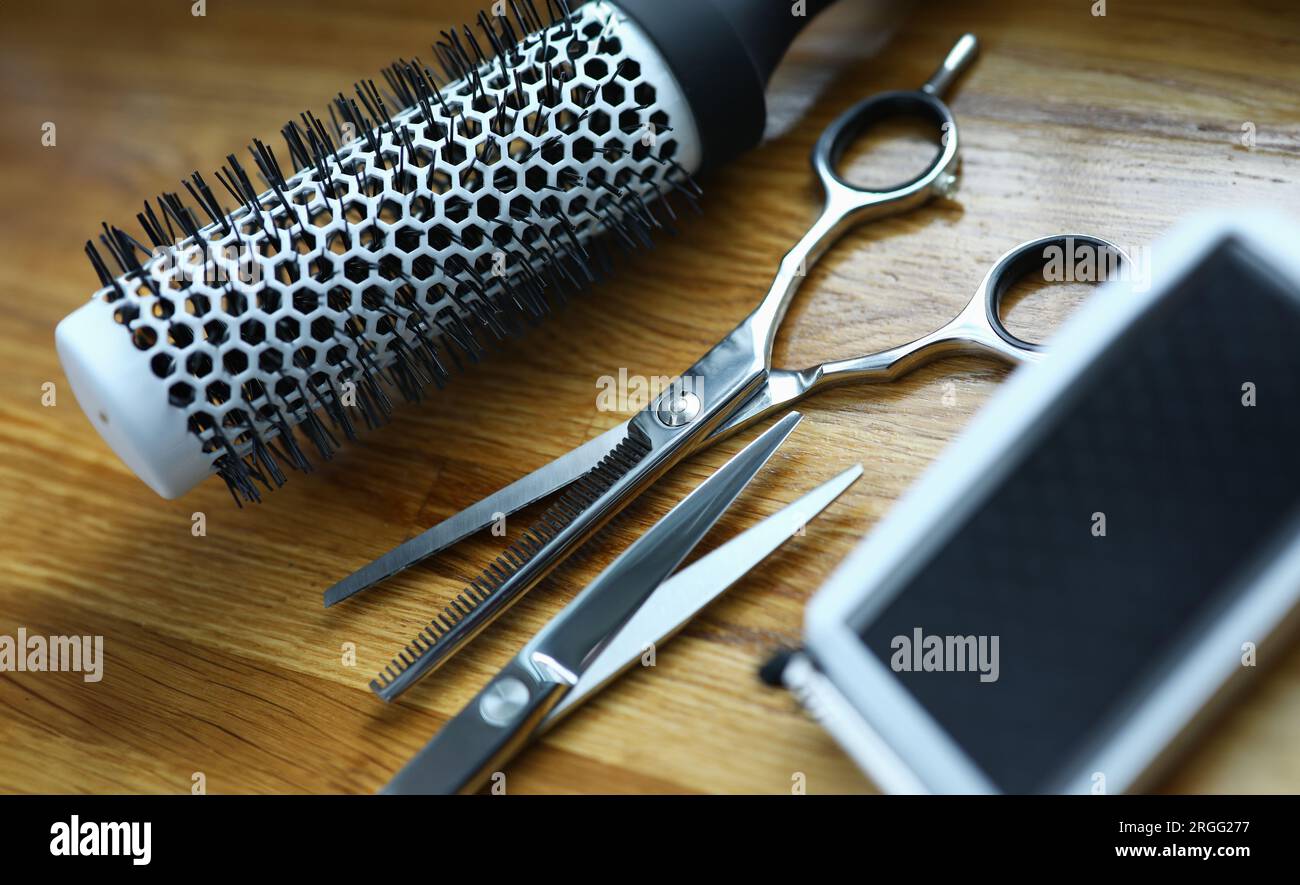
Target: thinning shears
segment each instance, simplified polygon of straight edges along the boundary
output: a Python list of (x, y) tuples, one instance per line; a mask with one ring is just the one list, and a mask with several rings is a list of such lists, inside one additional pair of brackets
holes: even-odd
[[(812, 164), (825, 192), (821, 214), (782, 260), (770, 288), (754, 311), (639, 414), (388, 552), (325, 591), (326, 606), (345, 599), (546, 495), (565, 489), (543, 516), (443, 609), (370, 684), (378, 696), (389, 701), (442, 664), (677, 461), (824, 388), (849, 381), (890, 382), (933, 359), (956, 354), (984, 354), (1011, 363), (1038, 360), (1042, 348), (1008, 332), (999, 315), (1002, 297), (1014, 282), (1047, 263), (1046, 249), (1085, 246), (1119, 253), (1110, 242), (1083, 235), (1052, 236), (1023, 243), (996, 262), (965, 308), (949, 323), (916, 341), (857, 358), (830, 362), (799, 371), (772, 369), (771, 358), (776, 332), (808, 270), (845, 231), (862, 222), (918, 208), (936, 196), (951, 197), (958, 186), (959, 138), (955, 117), (941, 97), (977, 54), (977, 40), (969, 33), (959, 39), (935, 73), (919, 90), (885, 92), (858, 102), (830, 124), (813, 147)], [(871, 190), (849, 184), (836, 169), (846, 149), (867, 127), (898, 116), (921, 118), (945, 135), (927, 170), (890, 190)]]

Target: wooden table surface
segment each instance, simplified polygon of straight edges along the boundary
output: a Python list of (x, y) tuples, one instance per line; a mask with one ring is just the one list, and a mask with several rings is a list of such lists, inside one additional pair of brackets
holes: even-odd
[[(1070, 229), (1096, 232), (1127, 246), (1145, 244), (1190, 210), (1255, 203), (1300, 209), (1300, 9), (1288, 2), (1111, 2), (1106, 17), (1093, 17), (1087, 2), (926, 3), (901, 16), (888, 43), (866, 35), (853, 19), (892, 20), (889, 11), (846, 9), (800, 42), (774, 87), (772, 139), (739, 162), (705, 179), (705, 212), (540, 328), (308, 477), (296, 476), (262, 505), (238, 511), (215, 479), (177, 501), (161, 501), (112, 456), (78, 408), (53, 352), (53, 326), (95, 288), (80, 248), (102, 219), (127, 224), (142, 201), (197, 168), (207, 173), (254, 135), (270, 140), (283, 121), (399, 55), (426, 53), (433, 35), (477, 10), (471, 2), (208, 2), (206, 17), (192, 17), (188, 2), (6, 3), (0, 35), (0, 191), (4, 197), (0, 299), (0, 633), (103, 634), (104, 679), (92, 685), (73, 673), (0, 673), (0, 791), (188, 792), (201, 772), (208, 792), (368, 792), (377, 789), (518, 647), (611, 557), (749, 438), (732, 440), (683, 464), (610, 527), (602, 544), (550, 578), (436, 676), (387, 709), (368, 692), (367, 681), (501, 542), (485, 536), (407, 572), (365, 598), (325, 611), (319, 599), (324, 586), (412, 534), (622, 419), (593, 407), (600, 375), (676, 373), (744, 315), (767, 284), (778, 258), (809, 221), (817, 198), (806, 159), (818, 132), (851, 101), (878, 90), (919, 85), (962, 30), (978, 32), (984, 54), (951, 98), (964, 135), (964, 182), (956, 200), (869, 225), (847, 237), (809, 277), (776, 351), (779, 365), (804, 365), (916, 337), (960, 307), (993, 258), (1023, 239)], [(625, 677), (508, 768), (509, 792), (788, 792), (800, 772), (810, 793), (871, 791), (871, 785), (787, 694), (762, 687), (754, 671), (774, 648), (799, 641), (803, 606), (830, 571), (955, 437), (1007, 374), (991, 364), (964, 359), (932, 366), (885, 388), (839, 388), (806, 403), (804, 424), (705, 543), (714, 546), (855, 461), (866, 474), (836, 505), (658, 652), (657, 666)], [(1300, 653), (1262, 662), (1258, 683), (1162, 782), (1170, 791), (1300, 791)], [(1016, 328), (1043, 335), (1085, 291), (1027, 291), (1010, 316)], [(854, 176), (897, 173), (914, 152), (873, 141), (849, 160)], [(193, 513), (206, 514), (207, 537), (191, 536)], [(56, 123), (56, 145), (41, 146), (44, 122)], [(56, 383), (57, 405), (42, 406), (44, 382)], [(356, 666), (344, 666), (343, 644), (356, 643)]]

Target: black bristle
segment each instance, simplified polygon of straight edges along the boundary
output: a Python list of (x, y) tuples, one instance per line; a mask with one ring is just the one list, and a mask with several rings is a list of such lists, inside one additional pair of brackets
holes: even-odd
[(480, 11), (477, 16), (476, 23), (487, 39), (494, 55), (501, 65), (503, 76), (507, 70), (506, 50), (493, 28), (486, 12)]
[(164, 193), (159, 198), (159, 203), (164, 212), (165, 217), (175, 221), (185, 238), (193, 241), (199, 244), (203, 250), (206, 259), (208, 252), (207, 238), (200, 236), (200, 227), (192, 213), (175, 193)]
[(139, 282), (144, 283), (154, 297), (161, 297), (161, 293), (157, 283), (151, 275), (146, 272), (143, 265), (136, 255), (137, 250), (148, 259), (151, 255), (150, 250), (122, 229), (115, 227), (109, 227), (110, 235), (117, 248), (116, 252), (128, 275), (132, 276)]
[(328, 461), (332, 460), (334, 451), (339, 448), (338, 442), (319, 419), (316, 413), (317, 406), (309, 404), (303, 385), (297, 379), (282, 372), (280, 377), (289, 381), (297, 396), (289, 406), (290, 410), (299, 418), (297, 426), (307, 436), (323, 460)]
[(511, 5), (519, 22), (520, 29), (525, 35), (540, 32), (544, 32), (544, 24), (538, 13), (533, 0), (523, 0), (522, 10), (517, 0), (511, 0)]
[(329, 377), (319, 380), (313, 377), (308, 380), (308, 385), (316, 395), (332, 425), (341, 431), (347, 440), (354, 441), (358, 438), (355, 429), (341, 400), (341, 395), (334, 382), (334, 378)]
[(464, 25), (463, 30), (468, 46), (473, 52), (473, 61), (476, 68), (489, 67), (491, 63), (482, 50), (469, 25)]
[(137, 221), (155, 249), (165, 247), (169, 243), (149, 203), (145, 202), (143, 206), (143, 212), (137, 214)]
[(465, 56), (453, 29), (450, 33), (446, 31), (439, 32), (443, 40), (434, 44), (434, 48), (443, 58), (444, 73), (449, 81), (470, 78), (470, 60)]
[(393, 357), (390, 367), (390, 376), (399, 390), (408, 401), (418, 401), (422, 395), (417, 375), (410, 362), (410, 352), (400, 336), (394, 336), (390, 341), (390, 351)]
[(276, 488), (283, 486), (287, 479), (276, 463), (271, 451), (251, 420), (245, 417), (243, 425), (250, 438), (252, 446), (251, 457), (254, 462), (260, 465), (265, 473)]
[[(501, 32), (499, 40), (502, 45), (507, 60), (517, 66), (521, 61), (518, 51), (518, 44), (522, 43), (522, 38), (517, 34), (510, 20), (508, 15), (503, 15), (499, 17), (501, 25)], [(514, 10), (518, 13), (518, 7)]]
[(481, 346), (459, 312), (451, 308), (447, 307), (434, 316), (439, 326), (443, 335), (453, 341), (464, 355), (472, 362), (478, 362), (483, 351)]
[(382, 131), (386, 126), (391, 133), (391, 121), (382, 111), (382, 102), (375, 93), (374, 85), (372, 81), (367, 80), (354, 83), (354, 92), (361, 101), (361, 105), (369, 116), (375, 123), (376, 128)]
[(105, 222), (101, 222), (102, 233), (98, 236), (101, 243), (119, 267), (119, 274), (124, 274), (129, 270), (127, 261), (120, 252), (116, 237), (112, 235), (110, 226)]
[(190, 181), (182, 181), (182, 185), (186, 188), (191, 197), (209, 217), (210, 221), (213, 225), (217, 224), (217, 216), (204, 202), (200, 197), (197, 191)]
[[(234, 203), (233, 216), (198, 171), (135, 213), (144, 242), (110, 224), (84, 250), (118, 320), (130, 329), (146, 309), (169, 317), (183, 299), (192, 319), (183, 321), (221, 361), (233, 358), (223, 343), (243, 339), (267, 380), (249, 379), (189, 411), (185, 418), (240, 506), (286, 481), (282, 467), (310, 472), (309, 448), (328, 462), (342, 439), (385, 422), (394, 410), (391, 390), (412, 401), (488, 354), (488, 343), (514, 337), (564, 304), (568, 295), (609, 273), (611, 244), (624, 252), (653, 246), (652, 232), (671, 228), (676, 215), (669, 199), (683, 199), (698, 211), (699, 188), (670, 153), (632, 150), (655, 102), (644, 98), (631, 125), (624, 117), (594, 149), (597, 167), (580, 176), (563, 162), (569, 140), (591, 125), (601, 91), (626, 71), (622, 60), (594, 81), (580, 73), (582, 53), (617, 51), (577, 33), (577, 16), (565, 0), (510, 0), (509, 5), (442, 34), (432, 49), (442, 77), (418, 58), (394, 60), (377, 78), (356, 80), (351, 97), (338, 92), (320, 116), (306, 111), (280, 128), (290, 177), (271, 146), (255, 138), (249, 148), (254, 173), (231, 153), (214, 177)], [(145, 266), (159, 250), (200, 248), (211, 271), (217, 242), (230, 237), (269, 282), (169, 281), (166, 296)], [(448, 175), (472, 221), (438, 233), (456, 254), (421, 248), (425, 228), (405, 226), (407, 218), (425, 224), (442, 215), (435, 195), (444, 193)], [(522, 189), (505, 198), (498, 178), (542, 155), (549, 167), (538, 199), (521, 203)], [(673, 131), (660, 110), (654, 115), (656, 136)], [(378, 213), (397, 198), (399, 222)], [(148, 290), (163, 307), (138, 303)], [(482, 246), (497, 250), (490, 269)], [(401, 191), (375, 200), (386, 186)]]
[(225, 481), (236, 504), (242, 508), (244, 502), (261, 502), (261, 495), (254, 482), (255, 477), (260, 481), (266, 482), (261, 474), (247, 464), (238, 454), (228, 439), (215, 429), (211, 432), (223, 453), (215, 462), (216, 471)]
[(281, 128), (281, 133), (290, 157), (290, 161), (293, 165), (295, 172), (300, 171), (312, 163), (312, 159), (303, 140), (303, 135), (296, 121), (290, 120)]
[(101, 288), (112, 287), (113, 293), (107, 300), (114, 301), (119, 300), (125, 297), (125, 293), (117, 278), (111, 274), (104, 260), (91, 240), (87, 240), (85, 244), (85, 252), (101, 283)]
[(210, 210), (210, 214), (215, 217), (223, 232), (228, 235), (232, 230), (228, 222), (228, 214), (222, 206), (200, 173), (196, 170), (191, 177), (198, 191), (199, 198)]
[(270, 186), (286, 187), (287, 183), (279, 164), (270, 148), (259, 139), (254, 138), (249, 150), (266, 182)]

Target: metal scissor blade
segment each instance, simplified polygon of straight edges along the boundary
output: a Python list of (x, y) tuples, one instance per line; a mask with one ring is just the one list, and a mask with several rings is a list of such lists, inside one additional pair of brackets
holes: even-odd
[(553, 618), (504, 668), (404, 766), (382, 792), (389, 793), (449, 793), (474, 790), (524, 746), (549, 710), (576, 684), (602, 647), (693, 549), (781, 445), (801, 418), (794, 412), (761, 435), (707, 479), (627, 549)]
[(628, 433), (587, 473), (575, 480), (504, 552), (493, 560), (435, 615), (371, 682), (371, 689), (384, 701), (391, 701), (452, 656), (551, 570), (560, 558), (598, 528), (650, 476), (639, 468), (652, 457), (653, 443), (637, 425), (628, 424)]
[(324, 605), (328, 607), (385, 580), (400, 571), (455, 544), (466, 537), (484, 528), (503, 515), (508, 515), (568, 485), (594, 468), (628, 433), (628, 421), (618, 425), (399, 545), (332, 586), (324, 594)]
[(623, 626), (690, 553), (803, 418), (798, 412), (792, 412), (745, 447), (699, 486), (622, 553), (525, 646), (522, 654), (532, 657), (542, 655), (580, 677), (599, 651)]
[(591, 471), (574, 481), (544, 514), (422, 629), (371, 683), (372, 690), (383, 700), (392, 700), (460, 649), (618, 513), (628, 503), (692, 450), (694, 443), (707, 434), (741, 401), (761, 386), (767, 375), (766, 354), (760, 351), (765, 338), (755, 334), (754, 323), (772, 314), (771, 306), (736, 328), (684, 373), (682, 378), (710, 378), (707, 392), (691, 390), (681, 380), (627, 423), (627, 435)]
[(723, 422), (697, 445), (697, 450), (705, 448), (781, 410), (803, 398), (814, 388), (819, 376), (819, 367), (803, 371), (776, 369), (770, 370), (764, 383)]
[(710, 553), (663, 583), (605, 646), (582, 674), (576, 684), (547, 716), (539, 730), (546, 731), (641, 658), (649, 647), (666, 641), (698, 613), (821, 512), (862, 475), (862, 465), (855, 465)]

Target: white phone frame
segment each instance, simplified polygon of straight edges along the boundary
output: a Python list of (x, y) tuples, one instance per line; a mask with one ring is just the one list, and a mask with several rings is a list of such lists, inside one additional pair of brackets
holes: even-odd
[[(969, 426), (860, 545), (839, 566), (809, 604), (805, 619), (806, 650), (819, 671), (802, 684), (826, 708), (840, 711), (826, 726), (861, 767), (884, 789), (891, 792), (1000, 793), (1000, 789), (866, 647), (858, 633), (933, 552), (1018, 462), (1018, 456), (1039, 439), (1035, 429), (1053, 415), (1064, 394), (1130, 325), (1182, 282), (1185, 275), (1224, 239), (1235, 238), (1286, 276), (1289, 290), (1300, 294), (1300, 225), (1272, 211), (1206, 216), (1186, 221), (1150, 248), (1150, 286), (1132, 279), (1107, 282), (1053, 335), (1051, 359), (1016, 371)], [(1241, 637), (1255, 637), (1259, 645), (1293, 624), (1300, 599), (1300, 536), (1298, 532), (1265, 568), (1243, 587), (1221, 617), (1187, 646), (1188, 653), (1081, 758), (1063, 761), (1059, 774), (1044, 791), (1066, 793), (1119, 792), (1140, 789), (1225, 694), (1244, 669), (1240, 659)]]

